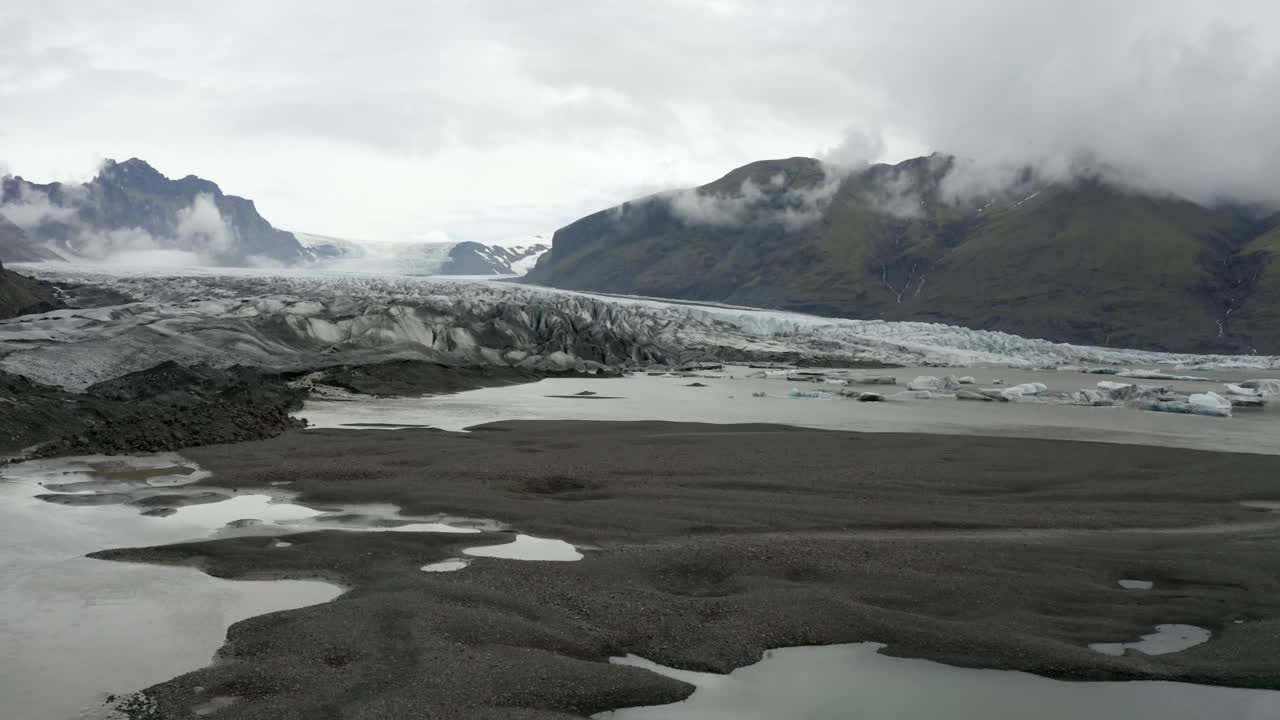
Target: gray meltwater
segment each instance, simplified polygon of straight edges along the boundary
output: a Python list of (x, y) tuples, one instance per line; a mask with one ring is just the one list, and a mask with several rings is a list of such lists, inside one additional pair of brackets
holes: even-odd
[(644, 668), (694, 684), (698, 689), (688, 700), (670, 705), (619, 710), (594, 716), (600, 720), (1028, 720), (1272, 720), (1280, 717), (1280, 692), (1240, 689), (1167, 682), (1062, 682), (1020, 672), (962, 669), (922, 660), (894, 658), (879, 654), (880, 644), (861, 644), (781, 649), (767, 653), (762, 661), (724, 676), (673, 670), (633, 657), (615, 661)]
[(325, 602), (339, 595), (342, 589), (323, 582), (284, 581), (236, 582), (213, 578), (193, 568), (136, 565), (87, 559), (84, 554), (108, 548), (151, 545), (207, 537), (204, 526), (140, 516), (138, 507), (66, 507), (35, 499), (45, 489), (38, 484), (84, 480), (87, 473), (83, 463), (43, 462), (4, 468), (0, 475), (0, 673), (0, 716), (7, 720), (64, 720), (103, 716), (108, 693), (128, 693), (208, 665), (231, 624), (253, 616)]

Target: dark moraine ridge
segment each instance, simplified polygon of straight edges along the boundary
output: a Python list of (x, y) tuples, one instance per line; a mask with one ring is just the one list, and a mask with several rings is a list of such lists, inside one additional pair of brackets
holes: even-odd
[(59, 294), (51, 283), (34, 279), (5, 269), (4, 265), (0, 261), (0, 320), (36, 313), (42, 313), (62, 308), (66, 306)]
[[(1280, 689), (1274, 661), (1280, 645), (1280, 516), (1243, 507), (1237, 501), (1280, 498), (1280, 457), (1018, 439), (829, 432), (760, 425), (728, 426), (663, 423), (510, 422), (453, 434), (430, 430), (289, 432), (268, 441), (192, 449), (185, 454), (216, 473), (206, 484), (245, 489), (287, 480), (310, 503), (395, 502), (409, 513), (443, 512), (504, 520), (522, 532), (568, 540), (589, 548), (580, 562), (522, 562), (480, 558), (458, 573), (422, 573), (419, 566), (455, 556), (466, 546), (506, 541), (496, 536), (322, 532), (293, 535), (286, 549), (265, 538), (237, 538), (95, 554), (113, 560), (194, 565), (218, 577), (322, 577), (342, 582), (352, 590), (328, 604), (246, 620), (232, 627), (219, 664), (153, 687), (132, 701), (137, 717), (182, 717), (212, 697), (240, 698), (216, 715), (224, 719), (381, 718), (578, 718), (613, 707), (670, 702), (692, 692), (686, 684), (604, 661), (627, 652), (683, 668), (722, 672), (754, 662), (767, 648), (873, 640), (890, 644), (887, 652), (975, 667), (1018, 669), (1069, 679), (1163, 679)], [(1213, 641), (1176, 655), (1109, 657), (1087, 650), (1088, 643), (1133, 640), (1159, 623), (1189, 623), (1212, 629)], [(1121, 577), (1154, 580), (1156, 589), (1137, 595), (1116, 586)]]
[(573, 372), (553, 374), (514, 368), (444, 365), (414, 359), (363, 365), (339, 365), (315, 370), (281, 373), (241, 366), (218, 368), (201, 365), (188, 366), (171, 361), (90, 386), (82, 394), (36, 383), (25, 377), (0, 371), (0, 458), (82, 454), (112, 454), (167, 451), (202, 445), (266, 439), (305, 424), (290, 415), (300, 408), (314, 382), (372, 395), (420, 395), (446, 393), (535, 381), (549, 375), (568, 378)]

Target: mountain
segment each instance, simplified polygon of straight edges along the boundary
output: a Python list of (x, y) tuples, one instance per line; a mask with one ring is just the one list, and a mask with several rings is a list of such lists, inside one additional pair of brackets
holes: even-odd
[(1142, 194), (1090, 176), (1068, 182), (1044, 182), (1029, 171), (1001, 181), (999, 190), (973, 191), (982, 185), (966, 181), (965, 166), (950, 156), (937, 155), (845, 173), (810, 158), (759, 161), (698, 188), (647, 197), (587, 216), (555, 232), (552, 247), (525, 279), (529, 282), (563, 288), (741, 304), (852, 318), (940, 322), (1076, 343), (1189, 352), (1280, 352), (1280, 218), (1235, 206), (1208, 207), (1174, 197)]
[[(172, 181), (138, 158), (123, 162), (106, 161), (93, 181), (79, 185), (31, 183), (20, 177), (5, 177), (0, 198), (0, 215), (24, 231), (28, 245), (41, 245), (45, 254), (68, 259), (144, 259), (172, 263), (233, 266), (283, 264), (288, 265), (308, 261), (310, 256), (292, 234), (275, 228), (259, 214), (252, 200), (225, 194), (215, 183), (191, 175)], [(0, 234), (0, 251), (17, 256), (17, 241)]]
[(440, 274), (447, 275), (522, 275), (531, 266), (524, 262), (532, 257), (536, 263), (536, 258), (549, 249), (548, 245), (540, 243), (510, 246), (496, 245), (486, 245), (474, 242), (460, 242), (449, 251), (449, 260)]
[(51, 284), (30, 278), (5, 269), (0, 262), (0, 320), (27, 314), (45, 312), (61, 308), (65, 306), (61, 299)]
[(298, 232), (296, 236), (320, 266), (337, 270), (406, 275), (491, 276), (516, 276), (525, 274), (550, 246), (539, 236), (527, 242), (522, 241), (508, 244), (484, 244), (473, 242), (437, 242), (415, 243), (362, 242)]
[(40, 244), (32, 241), (21, 228), (4, 218), (0, 215), (0, 262), (35, 262), (60, 259), (58, 255)]

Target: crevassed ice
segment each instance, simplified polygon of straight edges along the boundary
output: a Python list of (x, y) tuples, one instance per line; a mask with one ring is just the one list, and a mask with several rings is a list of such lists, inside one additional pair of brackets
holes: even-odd
[[(510, 308), (540, 304), (602, 326), (627, 337), (686, 349), (724, 345), (764, 351), (788, 350), (817, 354), (838, 353), (907, 364), (929, 361), (954, 365), (1011, 364), (1030, 366), (1097, 364), (1199, 368), (1280, 368), (1280, 357), (1178, 354), (1081, 346), (933, 323), (838, 319), (786, 312), (583, 293), (484, 281), (329, 273), (316, 270), (184, 269), (157, 276), (112, 267), (110, 274), (99, 268), (41, 264), (23, 266), (35, 275), (56, 280), (101, 283), (146, 299), (119, 318), (98, 313), (90, 323), (43, 323), (38, 315), (25, 318), (23, 323), (0, 323), (0, 340), (38, 337), (45, 342), (74, 342), (82, 332), (112, 335), (100, 325), (120, 325), (123, 331), (141, 315), (158, 318), (173, 317), (186, 324), (199, 324), (201, 316), (251, 318), (285, 313), (302, 321), (295, 329), (335, 343), (412, 343), (435, 339), (437, 330), (450, 331), (448, 318), (484, 312), (499, 305)], [(445, 324), (429, 328), (404, 308), (413, 308)], [(354, 312), (367, 321), (338, 320)], [(520, 322), (538, 323), (527, 312)]]

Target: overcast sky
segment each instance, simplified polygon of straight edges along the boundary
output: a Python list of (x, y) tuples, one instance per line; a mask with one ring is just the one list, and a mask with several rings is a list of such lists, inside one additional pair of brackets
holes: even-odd
[(253, 200), (277, 227), (356, 238), (498, 240), (551, 230), (585, 213), (657, 189), (703, 183), (751, 159), (824, 154), (846, 162), (893, 161), (937, 149), (991, 162), (1034, 162), (1053, 167), (1090, 155), (1148, 184), (1197, 198), (1280, 199), (1280, 13), (1278, 3), (1220, 0), (784, 2), (733, 0), (412, 0), (221, 2), (44, 0), (0, 5), (0, 168), (39, 181), (88, 178), (101, 158), (143, 157), (169, 176), (198, 174)]

